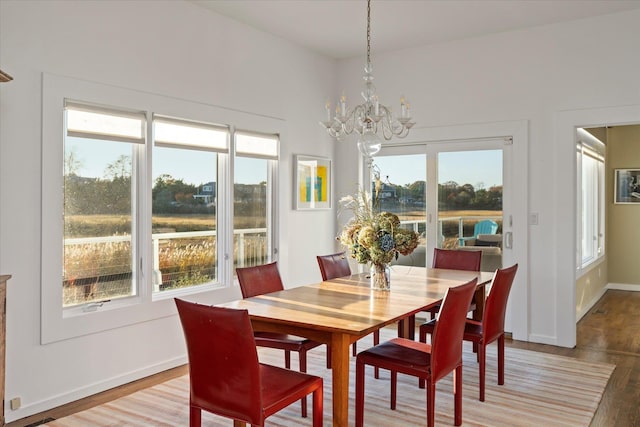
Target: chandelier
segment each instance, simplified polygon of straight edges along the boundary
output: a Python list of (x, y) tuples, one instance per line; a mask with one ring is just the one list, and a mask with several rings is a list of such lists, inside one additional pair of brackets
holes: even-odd
[(329, 135), (339, 140), (355, 131), (359, 134), (357, 145), (360, 152), (365, 158), (370, 158), (379, 152), (382, 147), (381, 135), (384, 140), (390, 140), (393, 136), (404, 138), (415, 123), (411, 121), (410, 106), (402, 95), (400, 102), (400, 114), (397, 118), (393, 116), (392, 109), (380, 103), (376, 94), (376, 89), (373, 83), (372, 67), (370, 57), (371, 0), (367, 0), (367, 47), (364, 79), (365, 87), (361, 94), (365, 102), (350, 109), (347, 109), (346, 95), (342, 95), (335, 109), (335, 116), (331, 118), (331, 106), (328, 100), (326, 104), (326, 121), (319, 122), (326, 128)]

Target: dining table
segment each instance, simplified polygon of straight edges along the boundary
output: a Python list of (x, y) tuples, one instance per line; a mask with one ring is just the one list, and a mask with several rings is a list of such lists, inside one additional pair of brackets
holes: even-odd
[[(393, 265), (391, 269), (390, 291), (371, 290), (369, 273), (358, 273), (313, 284), (290, 288), (284, 290), (220, 304), (225, 307), (248, 310), (254, 331), (277, 332), (301, 336), (327, 344), (331, 348), (332, 390), (332, 426), (348, 426), (349, 412), (349, 396), (350, 344), (383, 327), (399, 322), (406, 325), (398, 330), (400, 334), (413, 339), (412, 325), (404, 320), (441, 302), (449, 288), (457, 286), (477, 278), (478, 284), (475, 301), (482, 311), (486, 285), (490, 283), (494, 273), (429, 268), (411, 266)], [(244, 426), (244, 423), (236, 421), (233, 426)]]

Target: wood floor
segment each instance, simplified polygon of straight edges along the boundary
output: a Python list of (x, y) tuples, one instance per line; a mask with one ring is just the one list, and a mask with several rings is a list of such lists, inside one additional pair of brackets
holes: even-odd
[[(609, 290), (603, 297), (578, 324), (577, 347), (572, 349), (515, 341), (508, 341), (508, 346), (569, 356), (586, 360), (613, 363), (616, 367), (591, 425), (593, 427), (617, 426), (622, 427), (640, 427), (640, 347), (640, 292), (615, 291)], [(187, 367), (183, 366), (63, 406), (7, 424), (7, 427), (22, 427), (38, 425), (46, 419), (57, 418), (86, 409), (181, 375), (187, 373)]]

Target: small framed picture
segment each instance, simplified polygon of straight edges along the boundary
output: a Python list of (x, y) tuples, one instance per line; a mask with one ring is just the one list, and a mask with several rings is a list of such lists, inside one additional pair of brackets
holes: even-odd
[(616, 204), (640, 204), (640, 169), (615, 169), (615, 178), (614, 182), (615, 184), (614, 192)]
[(300, 210), (323, 209), (331, 209), (331, 190), (332, 186), (331, 177), (331, 160), (326, 158), (302, 155), (294, 155), (294, 209)]

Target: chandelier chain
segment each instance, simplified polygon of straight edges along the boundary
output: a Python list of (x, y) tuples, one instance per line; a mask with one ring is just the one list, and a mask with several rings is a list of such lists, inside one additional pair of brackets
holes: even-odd
[(371, 16), (371, 9), (370, 4), (371, 0), (368, 0), (367, 5), (367, 64), (370, 64), (370, 50), (371, 38), (370, 33), (371, 19), (370, 14)]
[(346, 95), (342, 95), (336, 105), (335, 113), (333, 117), (329, 100), (325, 105), (326, 113), (326, 120), (319, 123), (326, 128), (330, 136), (340, 140), (345, 136), (354, 132), (360, 135), (358, 142), (358, 149), (365, 158), (369, 159), (381, 150), (383, 139), (388, 141), (393, 137), (402, 138), (406, 137), (414, 123), (411, 119), (409, 103), (405, 101), (404, 95), (400, 100), (400, 113), (396, 118), (391, 108), (379, 102), (373, 82), (371, 59), (371, 0), (367, 0), (367, 38), (365, 73), (363, 77), (365, 87), (361, 94), (364, 99), (364, 103), (348, 108)]

